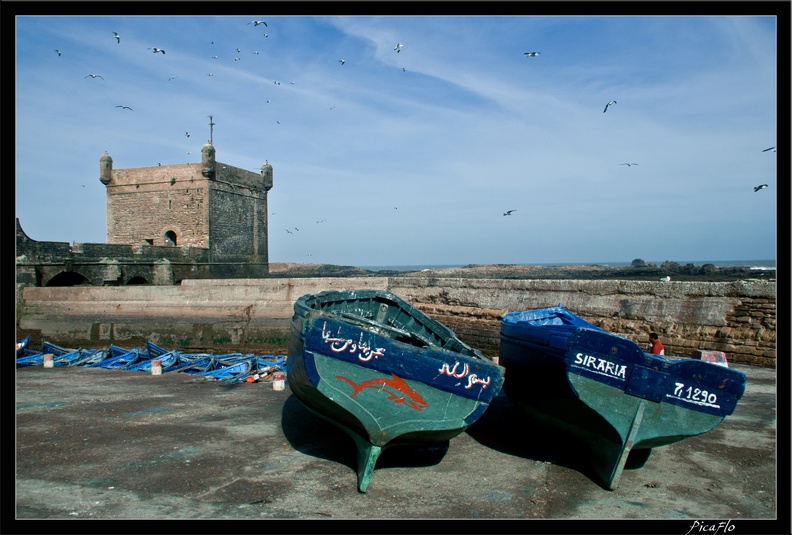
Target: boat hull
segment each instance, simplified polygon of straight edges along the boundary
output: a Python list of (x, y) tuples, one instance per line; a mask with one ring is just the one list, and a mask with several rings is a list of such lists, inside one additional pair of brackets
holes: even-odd
[[(358, 449), (358, 489), (363, 492), (367, 489), (376, 459), (384, 448), (403, 444), (424, 445), (446, 444), (478, 419), (501, 389), (503, 382), (503, 368), (469, 348), (466, 355), (430, 344), (420, 347), (397, 340), (382, 331), (378, 332), (323, 311), (305, 309), (296, 304), (286, 368), (289, 386), (296, 398), (315, 413), (342, 429), (353, 438)], [(461, 342), (454, 338), (453, 345), (458, 348)], [(398, 302), (398, 307), (410, 307), (406, 303)], [(421, 314), (415, 310), (409, 310), (412, 315)]]
[(636, 467), (646, 461), (652, 448), (663, 446), (710, 431), (732, 412), (744, 391), (745, 375), (740, 372), (693, 359), (670, 360), (644, 353), (636, 343), (592, 326), (570, 325), (535, 325), (507, 315), (501, 325), (500, 363), (509, 371), (503, 392), (517, 405), (588, 446), (592, 467), (607, 488), (615, 489), (631, 454)]

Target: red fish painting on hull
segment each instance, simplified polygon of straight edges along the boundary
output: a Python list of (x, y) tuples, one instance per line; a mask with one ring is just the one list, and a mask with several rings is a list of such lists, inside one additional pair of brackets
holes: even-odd
[(393, 401), (397, 404), (405, 404), (416, 411), (420, 411), (428, 406), (427, 402), (402, 379), (394, 374), (391, 374), (392, 379), (386, 379), (382, 378), (365, 381), (358, 385), (346, 377), (338, 376), (335, 378), (345, 381), (353, 388), (353, 392), (350, 397), (353, 398), (365, 388), (371, 388), (388, 393), (387, 399)]

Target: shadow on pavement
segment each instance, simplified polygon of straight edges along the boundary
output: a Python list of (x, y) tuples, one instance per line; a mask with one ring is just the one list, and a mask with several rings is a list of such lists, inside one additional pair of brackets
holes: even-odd
[[(344, 431), (321, 418), (305, 407), (293, 394), (284, 403), (281, 424), (284, 435), (293, 448), (304, 454), (345, 465), (355, 471), (357, 470), (357, 461), (354, 441)], [(430, 466), (440, 462), (448, 450), (448, 443), (429, 446), (398, 445), (386, 448), (377, 461), (375, 469)]]

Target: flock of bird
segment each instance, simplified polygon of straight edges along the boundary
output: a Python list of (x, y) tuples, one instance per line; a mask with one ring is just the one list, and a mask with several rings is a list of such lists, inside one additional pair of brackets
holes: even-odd
[[(536, 58), (540, 56), (542, 52), (536, 51), (523, 52), (527, 58)], [(267, 22), (262, 20), (253, 20), (247, 23), (256, 27), (261, 25), (268, 27)], [(613, 105), (617, 104), (617, 100), (610, 100), (604, 105), (603, 113), (606, 113)], [(150, 47), (146, 50), (151, 50), (153, 54), (161, 53), (165, 55), (167, 51), (158, 47)], [(396, 53), (400, 53), (405, 45), (400, 42), (395, 45), (393, 49)], [(85, 76), (85, 78), (100, 79), (105, 80), (102, 76), (96, 73), (92, 73)], [(768, 188), (768, 184), (761, 184), (753, 188), (755, 192)], [(111, 32), (118, 45), (121, 41), (121, 36), (116, 32)], [(117, 105), (116, 108), (132, 111), (134, 109), (129, 106), (123, 105)], [(512, 209), (503, 212), (503, 216), (510, 216), (518, 210)], [(637, 163), (628, 163), (626, 162), (619, 165), (630, 167), (640, 165)], [(776, 151), (776, 147), (769, 147), (761, 152)], [(337, 59), (341, 66), (346, 64), (346, 59)], [(62, 51), (58, 49), (55, 50), (58, 56), (62, 56)], [(220, 58), (216, 55), (211, 57), (214, 61)], [(274, 85), (281, 85), (279, 81), (274, 81)], [(293, 234), (290, 229), (286, 229), (286, 233)], [(239, 61), (241, 58), (235, 56), (234, 61)], [(185, 136), (189, 138), (190, 136), (189, 132), (185, 132)], [(237, 54), (241, 53), (241, 49), (236, 48)], [(178, 76), (173, 76), (168, 79), (169, 81), (174, 79)], [(214, 76), (214, 73), (208, 73), (207, 76)], [(294, 231), (300, 231), (295, 226)], [(253, 54), (257, 55), (258, 51), (254, 51)], [(268, 33), (263, 35), (268, 38)], [(401, 69), (406, 72), (406, 67)], [(275, 122), (280, 125), (280, 120)], [(290, 84), (295, 85), (294, 80)], [(336, 106), (332, 106), (331, 110)]]
[[(255, 27), (262, 25), (267, 28), (268, 26), (267, 22), (262, 20), (253, 20), (247, 23)], [(151, 50), (154, 54), (160, 53), (164, 55), (167, 53), (164, 49), (157, 47), (148, 47), (147, 50)], [(404, 47), (403, 43), (398, 43), (394, 46), (393, 50), (399, 54)], [(105, 79), (101, 75), (92, 73), (85, 76), (85, 78), (100, 79)], [(118, 45), (121, 41), (121, 35), (117, 32), (113, 31), (112, 34)], [(125, 105), (117, 105), (116, 108), (133, 111), (132, 107)], [(340, 59), (338, 60), (341, 65), (346, 64), (346, 59)], [(55, 50), (58, 56), (62, 56), (62, 51), (58, 49)], [(174, 80), (177, 76), (175, 75), (168, 78), (168, 81)], [(219, 56), (213, 54), (212, 59), (219, 60)], [(241, 53), (241, 48), (235, 48), (237, 54)], [(273, 81), (274, 85), (281, 85), (280, 81)], [(213, 77), (215, 73), (207, 73), (207, 76)], [(241, 57), (235, 57), (234, 61), (240, 61)], [(253, 51), (252, 54), (259, 55), (259, 51)], [(290, 85), (296, 85), (293, 80)], [(531, 55), (537, 55), (540, 53), (536, 52)], [(262, 34), (267, 38), (269, 34)], [(282, 124), (279, 120), (275, 124)], [(406, 72), (406, 67), (401, 70)], [(213, 40), (211, 44), (215, 44)], [(267, 104), (271, 101), (267, 100)], [(332, 106), (331, 110), (336, 106)], [(190, 137), (188, 133), (186, 137)]]
[[(763, 189), (764, 189), (768, 188), (768, 184), (764, 183), (754, 187), (754, 192), (757, 192)], [(762, 152), (767, 152), (771, 151), (776, 152), (776, 148), (777, 147), (773, 146), (762, 150)]]
[[(617, 104), (617, 100), (610, 100), (604, 107), (603, 113), (606, 113), (611, 106)], [(523, 53), (527, 57), (538, 57), (542, 52), (531, 51)], [(768, 184), (761, 184), (761, 185), (754, 187), (754, 192), (757, 192), (763, 189), (768, 188)], [(774, 146), (763, 150), (762, 152), (766, 152), (771, 151), (776, 152), (776, 147)], [(619, 165), (621, 165), (630, 167), (639, 165), (636, 163), (623, 163)], [(515, 210), (509, 210), (502, 215), (506, 216), (509, 215)]]
[[(256, 27), (260, 25), (268, 27), (267, 22), (262, 20), (252, 20), (247, 24)], [(159, 47), (148, 47), (147, 50), (149, 50), (154, 54), (160, 53), (165, 56), (166, 50)], [(91, 73), (85, 76), (85, 78), (98, 79), (104, 80), (105, 79), (101, 74)], [(116, 40), (116, 44), (121, 44), (121, 36), (117, 31), (112, 31), (112, 38)], [(132, 107), (127, 105), (116, 105), (115, 108), (125, 110), (134, 111)], [(54, 51), (60, 58), (63, 54), (62, 49), (55, 49)], [(175, 75), (168, 78), (168, 82), (175, 79), (179, 76)], [(215, 55), (211, 59), (219, 59), (219, 56)], [(190, 137), (189, 133), (185, 131), (185, 137)], [(241, 48), (236, 48), (237, 53), (241, 52)], [(214, 76), (214, 73), (208, 73), (207, 76)], [(233, 61), (239, 61), (240, 58), (236, 57)], [(254, 51), (253, 54), (258, 55), (259, 51)], [(280, 85), (280, 82), (276, 81), (274, 85)], [(399, 44), (396, 48), (400, 48), (404, 45)], [(267, 38), (269, 34), (262, 34)], [(292, 85), (296, 82), (291, 81)], [(277, 124), (281, 124), (278, 120)], [(191, 152), (186, 153), (191, 155)]]

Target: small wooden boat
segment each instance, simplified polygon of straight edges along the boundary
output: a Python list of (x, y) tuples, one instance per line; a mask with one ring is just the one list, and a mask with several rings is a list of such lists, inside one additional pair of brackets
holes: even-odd
[(171, 353), (177, 353), (174, 351), (169, 351), (155, 344), (148, 339), (146, 339), (145, 344), (145, 350), (146, 348), (145, 356), (141, 355), (141, 358), (152, 359), (157, 359), (161, 357), (165, 357)]
[(16, 357), (18, 358), (24, 356), (25, 352), (29, 346), (30, 338), (31, 337), (27, 336), (16, 343)]
[(196, 353), (188, 354), (180, 353), (178, 363), (168, 371), (174, 371), (191, 374), (201, 374), (212, 370), (214, 366), (214, 358), (212, 354), (208, 353)]
[(109, 354), (109, 349), (81, 349), (81, 357), (69, 365), (76, 366), (87, 367), (105, 360)]
[(53, 354), (53, 366), (69, 366), (74, 365), (82, 360), (84, 356), (82, 349), (77, 349), (69, 348), (44, 340), (42, 342), (42, 354)]
[(352, 438), (357, 448), (357, 480), (360, 493), (367, 490), (377, 459), (385, 448), (401, 444), (427, 446), (448, 445), (450, 439), (460, 434), (481, 416), (502, 388), (504, 369), (464, 343), (449, 329), (390, 292), (377, 290), (353, 290), (349, 291), (329, 291), (300, 297), (295, 303), (286, 368), (289, 387), (297, 399), (310, 410), (341, 429)]
[(30, 348), (30, 337), (28, 335), (16, 344), (16, 368), (34, 365), (42, 365), (43, 361), (43, 352), (41, 351)]
[(161, 369), (163, 373), (169, 371), (178, 365), (179, 360), (177, 352), (171, 351), (169, 352), (161, 353), (149, 358), (139, 359), (123, 368), (128, 371), (134, 371), (151, 372), (153, 363), (156, 359), (160, 361)]
[(243, 380), (252, 372), (255, 362), (251, 359), (243, 359), (232, 362), (221, 363), (215, 359), (215, 365), (213, 369), (199, 374), (207, 379), (214, 380), (232, 382), (238, 382)]
[(673, 360), (645, 353), (634, 341), (603, 331), (560, 306), (506, 314), (501, 321), (500, 363), (509, 371), (504, 391), (512, 402), (587, 445), (592, 457), (592, 468), (610, 490), (616, 489), (629, 455), (631, 468), (643, 466), (653, 448), (674, 443), (710, 431), (734, 410), (745, 389), (746, 376), (742, 372), (700, 360), (686, 359)]
[(140, 359), (141, 352), (140, 348), (135, 348), (128, 350), (111, 345), (109, 349), (107, 358), (93, 364), (88, 365), (87, 367), (93, 367), (109, 369), (123, 369), (136, 362)]

